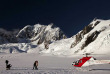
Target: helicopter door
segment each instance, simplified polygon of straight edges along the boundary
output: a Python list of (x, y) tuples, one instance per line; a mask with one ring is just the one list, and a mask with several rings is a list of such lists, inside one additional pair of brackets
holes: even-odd
[(79, 61), (78, 59), (75, 63), (75, 65), (79, 65)]

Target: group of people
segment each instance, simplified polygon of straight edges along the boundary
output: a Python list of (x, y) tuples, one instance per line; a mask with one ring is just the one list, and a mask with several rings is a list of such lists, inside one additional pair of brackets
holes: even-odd
[[(12, 67), (11, 63), (10, 65), (8, 60), (5, 61), (6, 65), (6, 70), (10, 70), (11, 66)], [(38, 61), (35, 61), (33, 65), (33, 70), (38, 70)]]

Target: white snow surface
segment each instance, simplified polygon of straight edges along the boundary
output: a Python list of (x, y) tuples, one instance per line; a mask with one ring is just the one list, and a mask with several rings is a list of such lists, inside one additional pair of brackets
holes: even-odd
[[(78, 59), (82, 58), (85, 55), (75, 56), (76, 55), (72, 56), (54, 56), (45, 54), (44, 56), (44, 54), (32, 53), (14, 53), (12, 54), (0, 53), (0, 74), (110, 74), (110, 65), (106, 64), (100, 65), (95, 65), (87, 67), (82, 67), (80, 68), (72, 66), (72, 62), (77, 60)], [(105, 60), (103, 59), (107, 60), (110, 59), (110, 57), (109, 57), (110, 55), (96, 55), (94, 57), (100, 60)], [(5, 60), (9, 60), (9, 64), (13, 65), (12, 66), (10, 70), (6, 70), (5, 65), (6, 67)], [(38, 70), (31, 70), (33, 69), (33, 65), (34, 61), (36, 61), (37, 59), (39, 63), (38, 66)]]

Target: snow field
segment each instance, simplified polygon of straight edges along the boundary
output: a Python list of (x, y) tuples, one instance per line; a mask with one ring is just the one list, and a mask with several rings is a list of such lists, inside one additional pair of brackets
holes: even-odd
[[(74, 67), (71, 65), (73, 61), (77, 61), (76, 60), (81, 58), (84, 56), (56, 56), (44, 54), (43, 55), (34, 53), (26, 53), (10, 54), (2, 54), (4, 53), (0, 54), (0, 74), (110, 74), (110, 65), (107, 64), (103, 65), (97, 65), (88, 67), (78, 68)], [(12, 66), (11, 70), (5, 70), (5, 61), (6, 59), (10, 61), (8, 62), (13, 65)], [(33, 66), (33, 64), (35, 60), (38, 60), (39, 62), (39, 67), (38, 65), (39, 70), (32, 70)], [(103, 59), (103, 60), (106, 59), (104, 60), (110, 59), (110, 57), (106, 55), (105, 56), (95, 55), (97, 59), (100, 59), (98, 60)]]

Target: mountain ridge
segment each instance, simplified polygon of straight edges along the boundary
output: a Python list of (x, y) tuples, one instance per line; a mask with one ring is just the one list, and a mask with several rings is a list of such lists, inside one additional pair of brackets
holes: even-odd
[[(5, 52), (10, 53), (10, 52), (7, 51), (11, 51), (11, 53), (21, 53), (21, 52), (30, 53), (40, 53), (44, 54), (61, 55), (71, 55), (76, 54), (91, 53), (95, 53), (99, 54), (103, 53), (105, 54), (109, 54), (110, 52), (109, 47), (110, 49), (110, 42), (109, 44), (110, 38), (110, 20), (108, 20), (94, 19), (90, 24), (84, 27), (84, 29), (80, 31), (75, 35), (69, 38), (67, 38), (65, 34), (59, 29), (61, 28), (55, 27), (54, 28), (53, 24), (50, 24), (46, 26), (44, 25), (37, 24), (33, 26), (27, 25), (29, 26), (26, 26), (21, 30), (19, 32), (16, 36), (18, 38), (18, 42), (20, 43), (11, 43), (0, 45), (1, 50), (0, 51), (1, 52)], [(37, 26), (36, 28), (34, 27)]]

